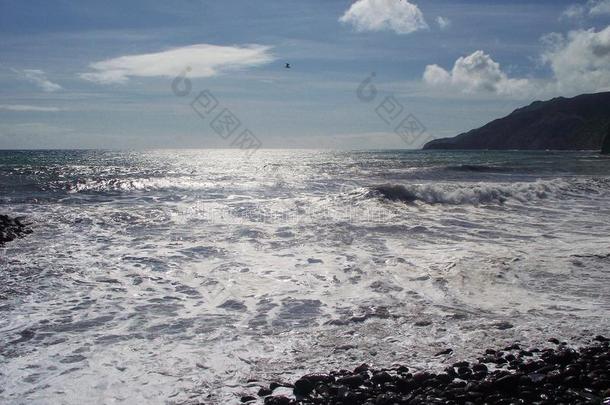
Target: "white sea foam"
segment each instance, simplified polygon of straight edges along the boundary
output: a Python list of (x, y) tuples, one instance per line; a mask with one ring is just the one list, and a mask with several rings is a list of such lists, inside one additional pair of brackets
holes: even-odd
[(371, 187), (369, 196), (378, 197), (392, 201), (399, 201), (408, 203), (419, 202), (431, 204), (484, 204), (497, 203), (501, 204), (511, 200), (523, 203), (548, 198), (564, 198), (569, 193), (580, 193), (582, 198), (586, 198), (587, 193), (599, 193), (608, 191), (608, 185), (607, 181), (583, 180), (568, 181), (561, 179), (543, 181), (508, 183), (436, 183), (403, 185), (399, 184), (386, 184)]

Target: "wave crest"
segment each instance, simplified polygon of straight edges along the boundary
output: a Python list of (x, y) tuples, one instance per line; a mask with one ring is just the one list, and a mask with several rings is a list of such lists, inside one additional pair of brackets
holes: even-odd
[(370, 187), (367, 196), (385, 200), (409, 203), (421, 202), (429, 204), (452, 204), (456, 205), (469, 204), (475, 205), (482, 204), (502, 204), (510, 200), (514, 200), (524, 203), (530, 201), (551, 198), (562, 198), (566, 196), (581, 196), (591, 193), (599, 193), (602, 188), (607, 188), (608, 182), (590, 180), (586, 182), (571, 183), (561, 180), (553, 181), (539, 181), (527, 183), (512, 183), (436, 184), (413, 184), (409, 185), (387, 184)]

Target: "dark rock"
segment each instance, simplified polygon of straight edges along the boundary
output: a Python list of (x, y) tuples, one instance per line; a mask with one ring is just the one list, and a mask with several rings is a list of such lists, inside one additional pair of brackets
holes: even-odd
[[(514, 345), (499, 351), (488, 350), (486, 356), (499, 364), (507, 363), (506, 358), (512, 358), (509, 368), (490, 370), (483, 364), (479, 363), (471, 365), (467, 362), (456, 362), (443, 373), (437, 374), (421, 371), (409, 375), (407, 367), (393, 366), (389, 369), (373, 370), (367, 365), (359, 366), (354, 374), (346, 370), (341, 370), (327, 374), (312, 374), (301, 377), (294, 385), (294, 391), (297, 401), (279, 396), (265, 398), (265, 405), (284, 405), (361, 404), (365, 405), (424, 404), (527, 404), (531, 403), (548, 404), (598, 404), (610, 394), (610, 348), (607, 341), (600, 339), (593, 345), (576, 350), (560, 345), (555, 348), (536, 351), (539, 355), (530, 357), (516, 356), (508, 351), (522, 351)], [(403, 370), (395, 376), (387, 371)]]
[(431, 377), (430, 373), (424, 372), (418, 372), (413, 375), (413, 379), (415, 382), (420, 384), (425, 381)]
[(408, 367), (400, 365), (397, 369), (398, 372), (403, 374), (408, 373), (409, 369)]
[(284, 396), (276, 396), (274, 397), (269, 397), (265, 398), (264, 404), (267, 405), (289, 405), (293, 404), (293, 401), (292, 401), (288, 398)]
[(463, 366), (461, 367), (459, 367), (457, 371), (458, 375), (461, 378), (467, 378), (472, 374), (472, 370), (470, 368)]
[(306, 378), (301, 378), (295, 382), (293, 391), (295, 396), (306, 396), (310, 394), (314, 389), (315, 388), (315, 384), (313, 381)]
[(497, 322), (499, 323), (495, 323), (493, 326), (500, 330), (504, 330), (513, 328), (514, 327), (511, 323), (507, 322)]
[(25, 236), (26, 235), (32, 233), (32, 231), (28, 226), (30, 225), (23, 222), (21, 218), (11, 218), (6, 215), (0, 215), (0, 246), (2, 246), (6, 243)]
[(372, 382), (379, 385), (383, 384), (387, 382), (392, 382), (393, 380), (392, 376), (389, 373), (385, 372), (378, 372), (373, 375), (371, 379)]
[(454, 351), (450, 348), (449, 348), (435, 354), (435, 356), (447, 355), (452, 353)]
[(361, 372), (369, 370), (369, 365), (365, 363), (362, 364), (354, 369), (354, 373), (361, 373)]
[(521, 375), (517, 374), (510, 374), (500, 378), (496, 380), (493, 384), (497, 389), (504, 391), (512, 391), (516, 389), (518, 384), (520, 380)]
[(478, 363), (480, 364), (474, 364), (472, 367), (472, 371), (475, 372), (482, 372), (486, 373), (488, 372), (488, 368), (484, 364)]
[(251, 402), (249, 401), (254, 401), (258, 398), (252, 396), (246, 395), (248, 396), (244, 396), (240, 399), (242, 403)]
[(391, 393), (380, 394), (376, 399), (375, 404), (378, 405), (391, 405), (397, 403), (398, 399), (398, 398), (395, 394)]
[(268, 389), (270, 388), (263, 387), (259, 389), (258, 394), (258, 395), (262, 397), (267, 396), (272, 394), (272, 390)]
[(313, 374), (308, 374), (303, 377), (315, 383), (331, 383), (335, 381), (334, 377), (330, 375), (321, 373), (311, 373)]
[(337, 378), (337, 383), (340, 384), (352, 387), (358, 387), (364, 384), (364, 379), (361, 375), (357, 374), (359, 375), (351, 375), (342, 377), (338, 379)]

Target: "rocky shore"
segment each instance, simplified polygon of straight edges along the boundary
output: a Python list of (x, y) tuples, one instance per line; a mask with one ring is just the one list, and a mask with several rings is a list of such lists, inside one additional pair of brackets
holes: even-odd
[(3, 246), (7, 242), (9, 242), (17, 238), (22, 237), (32, 232), (27, 223), (23, 222), (23, 218), (11, 218), (6, 215), (0, 215), (0, 246)]
[[(549, 339), (549, 348), (525, 348), (517, 344), (500, 349), (487, 349), (473, 364), (465, 361), (454, 362), (441, 373), (413, 370), (406, 366), (378, 369), (363, 364), (352, 371), (342, 370), (326, 373), (305, 375), (292, 384), (272, 383), (270, 387), (261, 387), (257, 395), (243, 395), (241, 403), (259, 403), (264, 400), (264, 405), (329, 404), (357, 405), (430, 404), (592, 404), (610, 404), (610, 339), (597, 335), (590, 344), (576, 349), (556, 339)], [(451, 349), (447, 349), (436, 356), (446, 356), (451, 354)], [(284, 395), (276, 395), (279, 386)], [(293, 393), (284, 393), (289, 388)]]

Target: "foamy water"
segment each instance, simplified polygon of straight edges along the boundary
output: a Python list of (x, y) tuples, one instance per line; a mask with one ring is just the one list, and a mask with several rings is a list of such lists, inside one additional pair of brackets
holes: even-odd
[(239, 403), (239, 394), (257, 392), (258, 384), (245, 381), (289, 380), (306, 372), (350, 367), (366, 362), (381, 366), (399, 362), (417, 366), (441, 367), (446, 358), (432, 355), (450, 346), (458, 358), (469, 358), (489, 346), (519, 341), (529, 345), (556, 336), (576, 342), (589, 334), (608, 333), (610, 302), (610, 161), (591, 153), (516, 153), (258, 151), (249, 161), (236, 151), (157, 151), (143, 152), (0, 152), (0, 202), (3, 214), (28, 216), (35, 232), (0, 249), (0, 401), (10, 403)]

